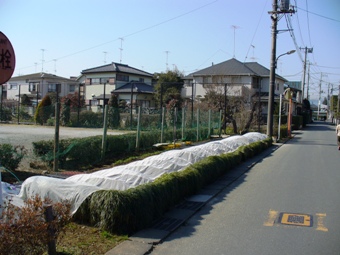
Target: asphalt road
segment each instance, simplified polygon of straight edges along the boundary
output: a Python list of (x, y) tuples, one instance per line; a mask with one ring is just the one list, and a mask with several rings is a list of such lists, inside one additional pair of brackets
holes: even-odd
[(295, 133), (295, 137), (253, 167), (245, 174), (213, 199), (181, 227), (171, 234), (162, 243), (155, 245), (150, 255), (171, 255), (175, 254), (196, 255), (221, 255), (225, 254), (238, 255), (265, 255), (286, 254), (292, 255), (311, 254), (336, 255), (340, 254), (340, 152), (337, 148), (336, 142), (335, 127), (321, 122), (310, 125), (303, 130)]

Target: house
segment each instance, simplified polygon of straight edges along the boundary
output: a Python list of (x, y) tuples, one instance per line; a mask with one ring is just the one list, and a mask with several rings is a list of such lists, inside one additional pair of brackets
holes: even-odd
[[(95, 111), (99, 110), (106, 104), (107, 104), (111, 96), (111, 92), (117, 94), (119, 101), (125, 100), (127, 103), (131, 103), (131, 98), (134, 104), (136, 99), (141, 100), (143, 105), (152, 105), (151, 99), (149, 96), (150, 92), (145, 92), (151, 90), (152, 82), (152, 74), (124, 64), (112, 62), (113, 63), (92, 68), (83, 70), (77, 80), (80, 83), (84, 86), (85, 104)], [(144, 98), (141, 98), (142, 94)]]
[(152, 85), (147, 84), (143, 82), (133, 81), (132, 81), (111, 92), (119, 96), (119, 100), (121, 101), (123, 100), (130, 104), (131, 102), (136, 105), (140, 106), (144, 108), (154, 107), (155, 105), (153, 98), (154, 89)]
[[(212, 66), (203, 69), (190, 74), (184, 78), (185, 82), (184, 87), (181, 92), (182, 97), (191, 100), (204, 97), (208, 89), (213, 87), (228, 96), (245, 97), (250, 101), (259, 100), (262, 106), (262, 115), (267, 115), (270, 77), (270, 70), (261, 65), (256, 62), (241, 62), (234, 58), (231, 59), (218, 64), (212, 64)], [(279, 104), (279, 95), (284, 92), (284, 84), (287, 80), (276, 74), (274, 93), (274, 102)]]
[(30, 100), (32, 105), (36, 105), (47, 93), (54, 92), (58, 93), (58, 96), (61, 97), (77, 92), (79, 88), (78, 83), (74, 80), (47, 73), (42, 72), (40, 73), (35, 73), (31, 74), (12, 77), (8, 82), (3, 85), (3, 99), (7, 99), (9, 101), (21, 101), (23, 95), (26, 95)]

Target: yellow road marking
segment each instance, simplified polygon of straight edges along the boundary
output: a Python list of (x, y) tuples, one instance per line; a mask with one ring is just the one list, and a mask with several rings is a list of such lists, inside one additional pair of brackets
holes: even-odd
[(327, 229), (324, 225), (324, 221), (323, 223), (324, 217), (327, 215), (324, 213), (318, 213), (316, 214), (317, 218), (317, 226), (316, 230), (326, 232), (328, 232), (328, 227)]
[(307, 214), (303, 214), (287, 213), (282, 213), (280, 217), (281, 224), (293, 225), (300, 226), (305, 226), (309, 227), (312, 226), (312, 216)]
[(263, 225), (266, 226), (274, 226), (275, 220), (276, 219), (278, 215), (278, 211), (270, 210), (269, 209), (268, 218), (264, 223)]

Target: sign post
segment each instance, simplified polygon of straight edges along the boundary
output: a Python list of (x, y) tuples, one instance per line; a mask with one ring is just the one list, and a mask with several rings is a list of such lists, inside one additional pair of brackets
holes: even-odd
[(0, 84), (6, 83), (12, 76), (13, 73), (15, 68), (15, 55), (14, 50), (11, 43), (7, 37), (1, 32), (0, 33)]
[[(2, 115), (2, 108), (3, 86), (2, 84), (5, 83), (11, 78), (15, 68), (15, 53), (10, 41), (8, 39), (1, 31), (0, 34), (0, 86), (1, 84), (0, 98), (1, 107), (0, 118)], [(0, 170), (0, 217), (1, 215), (3, 202), (2, 195), (2, 185), (1, 172), (1, 168)], [(0, 168), (1, 166), (1, 161), (0, 163)]]

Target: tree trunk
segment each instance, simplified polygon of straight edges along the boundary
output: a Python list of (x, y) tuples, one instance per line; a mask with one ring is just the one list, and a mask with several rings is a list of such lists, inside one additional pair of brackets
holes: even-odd
[(245, 126), (243, 131), (242, 132), (243, 134), (248, 132), (252, 121), (253, 120), (254, 112), (255, 112), (257, 107), (255, 106), (258, 104), (254, 103), (253, 104), (250, 115), (249, 114), (249, 118)]

